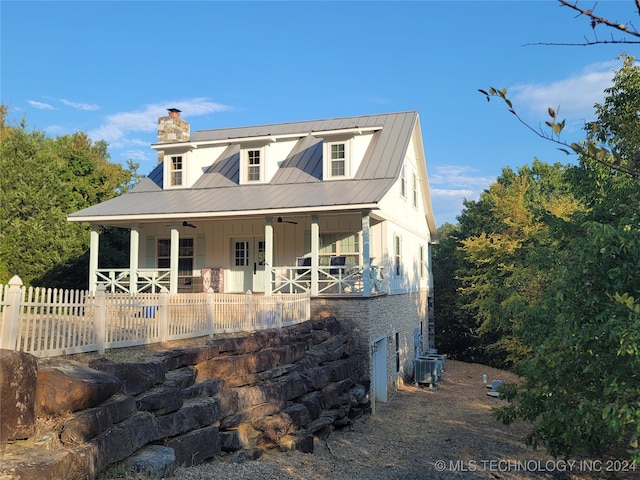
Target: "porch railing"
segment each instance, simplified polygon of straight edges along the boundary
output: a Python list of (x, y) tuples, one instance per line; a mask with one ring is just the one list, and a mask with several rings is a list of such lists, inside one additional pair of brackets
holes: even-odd
[[(131, 280), (130, 269), (96, 269), (97, 284), (103, 284), (108, 292), (114, 293), (118, 292), (131, 293)], [(170, 283), (170, 269), (137, 269), (137, 292), (149, 292), (153, 293), (160, 292), (163, 287), (168, 288)]]
[[(364, 266), (321, 266), (318, 270), (318, 293), (324, 295), (366, 295), (364, 283)], [(286, 266), (272, 268), (273, 288), (274, 293), (286, 293), (311, 292), (311, 267)], [(370, 266), (370, 294), (384, 293), (384, 267)]]
[(139, 345), (232, 332), (257, 330), (292, 325), (310, 319), (310, 297), (308, 293), (271, 295), (239, 294), (209, 293), (169, 295), (166, 289), (159, 293), (128, 294), (107, 292), (104, 286), (99, 286), (95, 296), (86, 291), (24, 287), (19, 277), (13, 277), (7, 286), (0, 285), (0, 348), (24, 351), (40, 357), (47, 357), (93, 351), (104, 353), (105, 349)]

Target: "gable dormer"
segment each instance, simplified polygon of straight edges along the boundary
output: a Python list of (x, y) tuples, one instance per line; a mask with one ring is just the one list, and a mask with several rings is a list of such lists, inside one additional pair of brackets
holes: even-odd
[[(366, 151), (369, 146), (376, 131), (381, 129), (377, 128), (360, 129), (356, 128), (343, 131), (327, 132), (323, 132), (322, 136), (323, 140), (323, 180), (336, 180), (353, 179), (363, 160)], [(314, 132), (315, 136), (319, 134)]]
[(240, 153), (240, 160), (239, 171), (241, 184), (256, 184), (268, 182), (267, 167), (269, 160), (269, 153), (268, 142), (264, 141), (250, 142), (241, 144)]

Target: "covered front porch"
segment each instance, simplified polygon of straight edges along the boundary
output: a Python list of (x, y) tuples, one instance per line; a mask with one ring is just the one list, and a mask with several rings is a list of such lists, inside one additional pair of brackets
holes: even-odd
[(89, 290), (94, 293), (98, 285), (104, 285), (107, 291), (132, 293), (156, 292), (165, 286), (170, 294), (207, 292), (242, 293), (250, 291), (268, 296), (279, 293), (308, 293), (312, 296), (369, 296), (387, 293), (390, 286), (388, 273), (391, 267), (384, 245), (385, 221), (365, 211), (304, 213), (300, 212), (280, 212), (276, 215), (252, 215), (159, 220), (114, 225), (130, 229), (129, 265), (121, 268), (99, 268), (99, 225), (92, 225), (89, 280)]

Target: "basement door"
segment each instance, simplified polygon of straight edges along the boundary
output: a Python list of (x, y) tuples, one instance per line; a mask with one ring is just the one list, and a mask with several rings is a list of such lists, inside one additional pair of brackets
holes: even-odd
[(252, 237), (254, 238), (233, 238), (231, 242), (231, 252), (230, 291), (235, 292), (245, 292), (250, 289), (253, 292), (264, 292), (265, 270), (265, 242), (264, 238)]
[(374, 400), (382, 402), (387, 402), (387, 370), (386, 355), (387, 347), (386, 336), (373, 340), (373, 349), (372, 359), (373, 371), (373, 386)]

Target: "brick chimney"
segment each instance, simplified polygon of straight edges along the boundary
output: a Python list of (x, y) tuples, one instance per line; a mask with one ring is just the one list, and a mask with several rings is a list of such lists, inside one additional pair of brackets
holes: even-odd
[[(190, 140), (190, 123), (180, 118), (181, 110), (174, 108), (170, 108), (168, 111), (168, 116), (158, 118), (158, 144), (169, 143), (186, 142)], [(162, 162), (164, 158), (164, 151), (158, 151), (158, 163)]]

